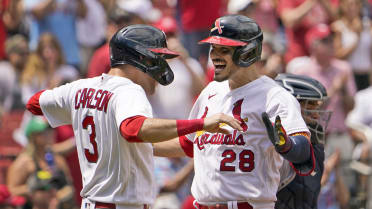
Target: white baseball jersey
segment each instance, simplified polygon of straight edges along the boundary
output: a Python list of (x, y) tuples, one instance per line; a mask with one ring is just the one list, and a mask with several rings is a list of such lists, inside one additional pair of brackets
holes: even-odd
[(83, 79), (58, 87), (52, 90), (47, 90), (41, 94), (39, 101), (42, 111), (52, 127), (68, 124), (72, 124), (74, 131), (79, 160), (83, 181), (83, 188), (80, 195), (92, 201), (106, 202), (120, 204), (152, 204), (154, 200), (155, 188), (153, 173), (153, 151), (150, 143), (130, 143), (121, 136), (120, 129), (121, 122), (127, 118), (137, 115), (152, 117), (152, 109), (143, 89), (128, 79), (121, 77), (102, 74), (102, 76), (87, 79)]
[(288, 134), (299, 132), (310, 132), (302, 118), (298, 101), (288, 92), (266, 76), (263, 76), (237, 89), (230, 90), (228, 81), (220, 82), (211, 82), (202, 92), (195, 104), (190, 114), (190, 118), (199, 118), (222, 112), (243, 121), (243, 133), (226, 126), (223, 127), (230, 130), (230, 134), (213, 134), (203, 131), (187, 135), (187, 139), (193, 139), (195, 174), (191, 190), (193, 195), (199, 203), (207, 205), (232, 201), (247, 201), (256, 209), (260, 208), (264, 209), (273, 208), (277, 190), (279, 185), (280, 175), (279, 170), (284, 160), (276, 151), (268, 136), (263, 122), (261, 118), (261, 113), (266, 111), (273, 122), (278, 114), (281, 118), (283, 126)]

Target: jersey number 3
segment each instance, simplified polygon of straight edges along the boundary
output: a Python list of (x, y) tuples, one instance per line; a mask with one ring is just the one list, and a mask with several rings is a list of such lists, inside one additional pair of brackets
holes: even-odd
[(88, 126), (92, 127), (91, 128), (91, 132), (89, 135), (91, 145), (92, 143), (93, 149), (93, 153), (90, 152), (89, 149), (84, 148), (84, 153), (89, 163), (96, 163), (98, 159), (98, 155), (97, 144), (95, 140), (96, 136), (94, 120), (93, 121), (93, 116), (86, 116), (83, 121), (82, 124), (83, 129), (88, 129)]

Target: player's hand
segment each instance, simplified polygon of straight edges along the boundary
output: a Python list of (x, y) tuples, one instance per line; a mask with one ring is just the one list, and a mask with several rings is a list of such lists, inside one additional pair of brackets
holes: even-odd
[(287, 135), (281, 123), (280, 115), (276, 116), (274, 127), (272, 124), (267, 113), (263, 112), (261, 116), (267, 131), (269, 138), (275, 147), (278, 152), (281, 153), (287, 152), (290, 148), (292, 144), (290, 139), (288, 139)]
[(243, 131), (243, 129), (240, 125), (240, 121), (236, 119), (235, 118), (222, 113), (218, 113), (209, 117), (204, 118), (204, 125), (203, 129), (208, 132), (213, 133), (217, 132), (220, 133), (228, 134), (231, 132), (230, 131), (224, 128), (222, 127), (227, 124), (228, 125), (234, 129), (241, 131)]

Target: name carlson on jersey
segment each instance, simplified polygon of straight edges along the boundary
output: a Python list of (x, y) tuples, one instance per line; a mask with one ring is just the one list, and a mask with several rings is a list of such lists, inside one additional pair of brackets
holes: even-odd
[(103, 110), (106, 114), (107, 110), (108, 103), (113, 93), (109, 91), (100, 89), (97, 90), (92, 88), (83, 88), (85, 89), (80, 89), (76, 92), (75, 99), (75, 109), (83, 108), (96, 109), (100, 111), (102, 111)]
[(234, 130), (233, 134), (226, 134), (216, 133), (212, 134), (210, 133), (206, 133), (203, 131), (198, 132), (196, 136), (196, 140), (193, 142), (196, 143), (199, 150), (203, 150), (205, 148), (204, 146), (205, 144), (220, 145), (235, 145), (244, 146), (245, 142), (242, 134), (238, 134), (238, 130)]

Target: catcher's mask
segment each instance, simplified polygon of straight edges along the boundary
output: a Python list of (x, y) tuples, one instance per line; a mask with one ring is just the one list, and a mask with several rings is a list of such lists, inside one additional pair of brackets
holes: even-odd
[(205, 43), (221, 45), (228, 46), (237, 46), (232, 57), (235, 64), (242, 67), (247, 67), (256, 62), (260, 60), (261, 56), (262, 48), (263, 34), (258, 24), (252, 19), (242, 15), (227, 15), (217, 19), (212, 26), (209, 37), (205, 39), (200, 41), (199, 43)]
[(324, 143), (325, 138), (325, 134), (332, 112), (325, 109), (328, 99), (326, 90), (324, 86), (318, 81), (307, 76), (288, 74), (279, 74), (275, 79), (276, 82), (283, 87), (293, 95), (298, 100), (301, 105), (301, 109), (302, 115), (312, 135), (312, 141), (316, 140), (317, 143)]
[(178, 56), (178, 54), (168, 49), (164, 32), (154, 27), (146, 25), (130, 25), (132, 26), (125, 27), (116, 32), (110, 41), (110, 57), (111, 67), (113, 67), (124, 64), (129, 64), (148, 74), (162, 85), (169, 85), (174, 79), (174, 75), (171, 69), (165, 59), (169, 59)]

